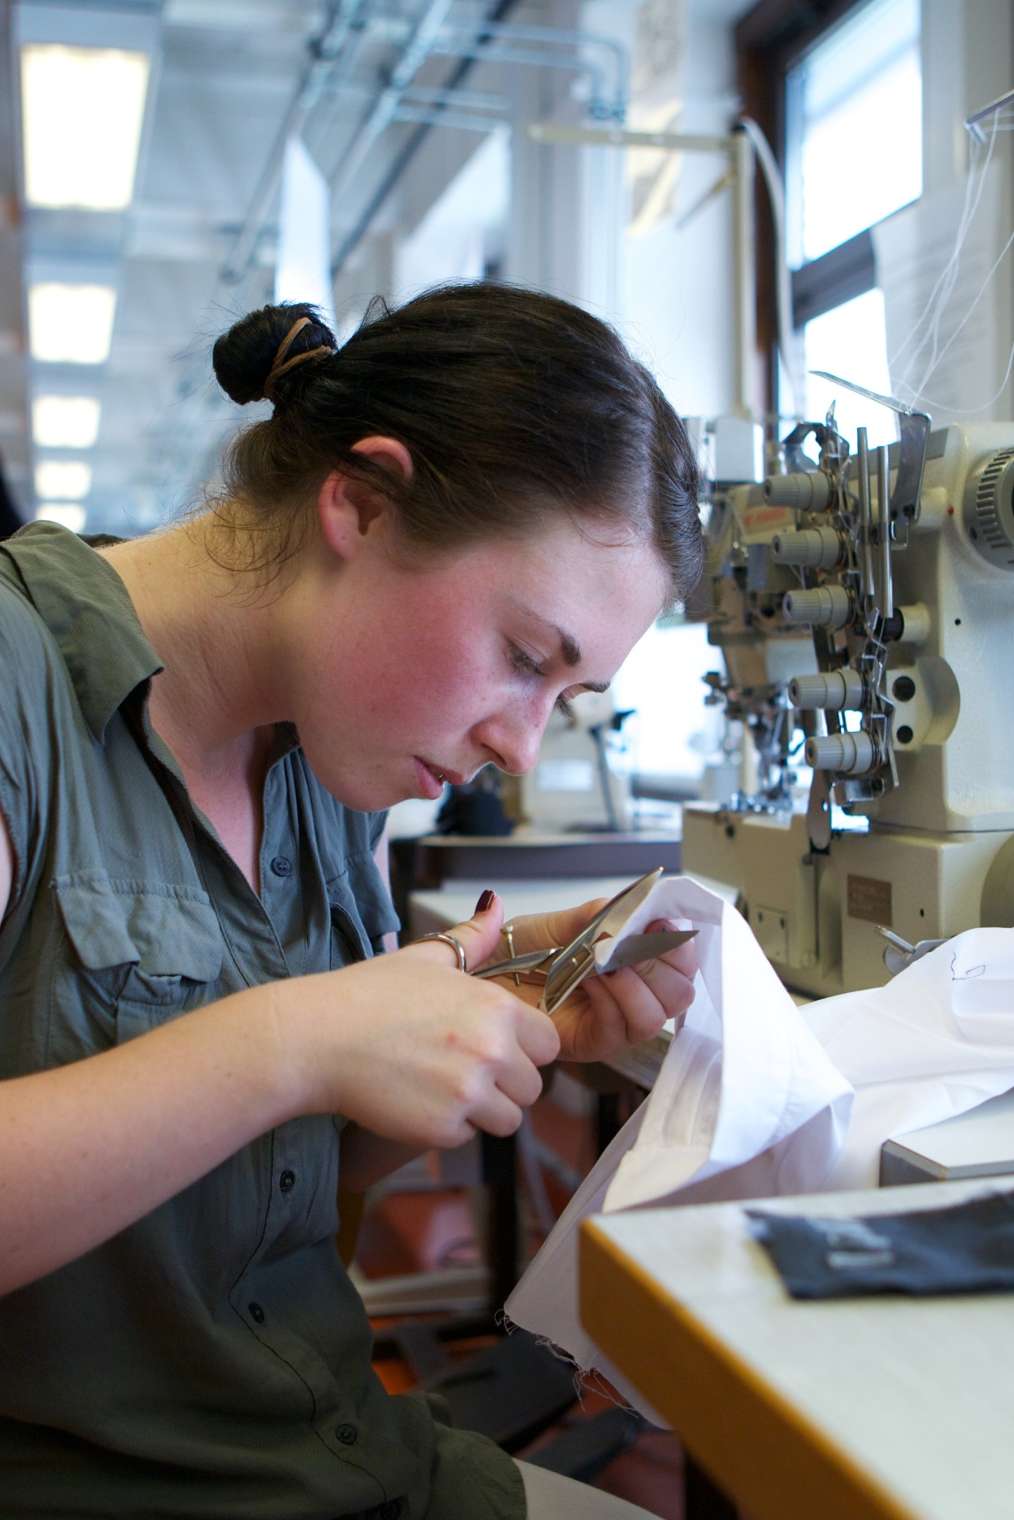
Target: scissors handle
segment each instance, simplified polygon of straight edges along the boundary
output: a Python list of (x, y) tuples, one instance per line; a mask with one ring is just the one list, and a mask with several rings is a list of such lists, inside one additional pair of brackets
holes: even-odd
[(552, 946), (512, 957), (507, 960), (483, 967), (472, 973), (475, 977), (482, 979), (533, 972), (544, 968), (546, 964), (559, 954), (559, 947)]

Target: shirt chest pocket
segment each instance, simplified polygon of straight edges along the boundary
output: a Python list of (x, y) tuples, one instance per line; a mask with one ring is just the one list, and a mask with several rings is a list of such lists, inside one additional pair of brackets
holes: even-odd
[(388, 891), (371, 859), (362, 863), (362, 868), (354, 873), (351, 868), (326, 882), (331, 924), (330, 968), (337, 969), (382, 953), (384, 935), (398, 930), (400, 924)]
[(69, 1060), (130, 1038), (215, 998), (225, 952), (217, 917), (208, 897), (197, 888), (91, 877), (59, 879), (54, 886), (65, 936), (63, 954), (57, 957), (51, 1004), (49, 1054), (51, 1061)]

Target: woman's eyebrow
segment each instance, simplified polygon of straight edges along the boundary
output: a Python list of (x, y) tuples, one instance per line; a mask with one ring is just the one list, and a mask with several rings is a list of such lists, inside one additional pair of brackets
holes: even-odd
[[(514, 603), (521, 613), (555, 632), (560, 640), (560, 653), (565, 663), (572, 668), (578, 666), (582, 659), (582, 653), (577, 640), (558, 625), (544, 618), (533, 609), (524, 604)], [(608, 690), (610, 683), (601, 683), (586, 681), (581, 683), (585, 690), (601, 694)]]
[[(565, 663), (572, 668), (578, 666), (582, 659), (582, 653), (580, 647), (575, 639), (558, 625), (554, 624), (549, 624), (559, 636), (560, 642), (560, 652)], [(581, 685), (583, 690), (602, 694), (609, 690), (610, 682), (603, 682), (582, 681)]]

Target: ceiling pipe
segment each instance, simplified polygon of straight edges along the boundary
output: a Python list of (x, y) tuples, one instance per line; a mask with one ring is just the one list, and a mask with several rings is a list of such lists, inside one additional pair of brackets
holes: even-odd
[[(530, 43), (568, 48), (572, 52), (569, 61), (557, 60), (555, 66), (576, 68), (589, 73), (597, 81), (589, 113), (598, 119), (625, 120), (629, 91), (630, 58), (628, 50), (618, 40), (597, 34), (546, 26), (491, 23), (484, 29), (492, 38), (505, 44), (505, 53), (501, 54), (499, 49), (490, 52), (490, 62), (502, 58), (518, 44)], [(603, 51), (611, 61), (615, 72), (615, 91), (611, 102), (604, 84), (602, 71), (598, 66), (574, 56), (578, 51)], [(469, 35), (460, 27), (448, 27), (434, 47), (434, 53), (464, 54), (460, 45), (463, 35), (467, 44)]]
[(356, 177), (375, 141), (391, 122), (402, 97), (428, 56), (454, 0), (431, 0), (417, 22), (398, 62), (391, 72), (389, 80), (367, 113), (345, 155), (340, 170), (331, 183), (332, 200), (337, 201), (347, 187)]
[[(395, 187), (435, 124), (431, 121), (418, 126), (403, 146), (354, 226), (341, 241), (332, 260), (331, 273), (333, 280), (339, 276), (348, 259), (358, 246), (381, 207)], [(497, 0), (485, 22), (477, 24), (475, 35), (475, 55), (461, 58), (445, 82), (443, 89), (450, 94), (467, 77), (483, 54), (481, 50), (487, 27), (503, 21), (517, 5), (518, 0)]]
[(250, 266), (264, 219), (281, 177), (287, 144), (292, 136), (300, 133), (310, 113), (326, 89), (332, 72), (351, 34), (363, 28), (368, 0), (338, 0), (331, 6), (323, 32), (309, 44), (311, 59), (296, 89), (264, 166), (242, 226), (221, 270), (221, 279), (233, 285), (243, 279)]

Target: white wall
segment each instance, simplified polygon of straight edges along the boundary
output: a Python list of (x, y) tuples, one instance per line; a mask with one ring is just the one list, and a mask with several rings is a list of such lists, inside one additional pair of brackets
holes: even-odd
[[(622, 327), (626, 337), (657, 376), (677, 410), (698, 416), (731, 411), (735, 397), (734, 369), (732, 211), (728, 190), (711, 201), (682, 232), (676, 228), (679, 218), (722, 175), (727, 163), (722, 154), (685, 154), (679, 158), (668, 211), (646, 233), (625, 236)], [(634, 114), (650, 126), (664, 126), (662, 114), (667, 99), (683, 107), (667, 124), (672, 130), (699, 133), (726, 133), (735, 113), (734, 10), (695, 0), (686, 15), (685, 50), (679, 67), (668, 81), (659, 77), (645, 100), (635, 101)], [(662, 156), (654, 155), (661, 170)]]

